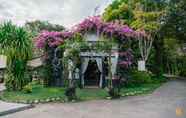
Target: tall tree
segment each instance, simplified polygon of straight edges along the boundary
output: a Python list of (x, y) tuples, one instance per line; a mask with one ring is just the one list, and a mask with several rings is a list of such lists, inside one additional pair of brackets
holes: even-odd
[(155, 50), (155, 65), (159, 65), (152, 70), (156, 70), (156, 72), (158, 75), (161, 71), (161, 66), (163, 66), (163, 43), (163, 39), (161, 33), (159, 32), (161, 28), (161, 24), (160, 20), (164, 14), (165, 9), (167, 4), (166, 1), (160, 0), (116, 0), (108, 7), (103, 15), (103, 18), (107, 21), (111, 21), (118, 20), (123, 23), (128, 25), (137, 30), (142, 29), (149, 33), (153, 36), (154, 39), (153, 46)]
[(184, 64), (186, 63), (184, 53), (184, 49), (186, 41), (186, 1), (184, 0), (171, 0), (169, 3), (169, 4), (166, 11), (166, 15), (162, 20), (162, 26), (161, 31), (165, 38), (164, 41), (164, 52), (165, 50), (164, 57), (164, 63), (165, 67), (163, 68), (167, 71), (166, 72), (173, 74), (180, 74), (181, 76), (185, 75), (184, 73), (186, 72)]
[(37, 21), (26, 22), (25, 26), (26, 28), (27, 29), (32, 32), (34, 33), (38, 33), (42, 31), (42, 30), (53, 31), (63, 31), (65, 28), (63, 26), (55, 24), (49, 23), (48, 21), (44, 21), (36, 20)]
[(169, 6), (167, 14), (165, 18), (164, 19), (164, 26), (162, 31), (164, 31), (164, 34), (168, 37), (172, 37), (177, 39), (182, 42), (186, 42), (186, 1), (184, 0), (171, 0), (171, 3), (170, 1)]

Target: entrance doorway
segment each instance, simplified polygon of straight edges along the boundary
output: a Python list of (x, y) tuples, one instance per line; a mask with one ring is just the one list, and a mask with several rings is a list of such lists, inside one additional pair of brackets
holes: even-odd
[(99, 86), (100, 78), (101, 73), (100, 72), (97, 65), (96, 60), (92, 60), (90, 61), (89, 61), (87, 69), (85, 73), (84, 79), (85, 85), (86, 86)]

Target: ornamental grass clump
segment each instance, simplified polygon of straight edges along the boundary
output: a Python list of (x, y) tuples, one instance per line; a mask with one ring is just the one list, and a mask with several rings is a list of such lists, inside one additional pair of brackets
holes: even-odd
[(2, 24), (0, 27), (0, 42), (1, 54), (6, 55), (7, 57), (7, 68), (5, 82), (6, 88), (9, 90), (20, 90), (26, 85), (27, 85), (30, 80), (28, 75), (27, 72), (27, 61), (32, 55), (32, 42), (30, 38), (30, 36), (24, 28), (15, 26), (10, 22), (9, 22)]

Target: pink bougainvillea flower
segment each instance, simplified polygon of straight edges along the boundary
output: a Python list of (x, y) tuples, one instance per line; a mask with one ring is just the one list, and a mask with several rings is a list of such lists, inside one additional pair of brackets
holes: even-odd
[(130, 61), (121, 61), (120, 63), (119, 61), (119, 66), (126, 68), (127, 68), (133, 63)]
[[(87, 33), (92, 32), (96, 33), (98, 36), (101, 35), (102, 35), (108, 38), (114, 38), (120, 41), (124, 42), (129, 39), (136, 38), (139, 36), (147, 36), (146, 32), (142, 30), (138, 31), (135, 31), (128, 26), (126, 25), (121, 24), (119, 21), (111, 22), (104, 22), (100, 16), (92, 16), (94, 17), (89, 17), (87, 18), (77, 25), (76, 25), (70, 30), (66, 30), (61, 32), (51, 31), (42, 31), (35, 39), (35, 43), (37, 47), (42, 49), (46, 47), (47, 46), (53, 48), (63, 44), (65, 40), (70, 39), (74, 37), (74, 35), (78, 33), (82, 35), (82, 36)], [(121, 60), (118, 62), (120, 66), (125, 68), (129, 67), (132, 63), (133, 56), (132, 55), (131, 50), (127, 50), (126, 52), (120, 52), (119, 55), (120, 57), (124, 59), (125, 60)], [(47, 56), (47, 54), (45, 58), (49, 57)]]
[(56, 32), (52, 31), (52, 32), (47, 31), (43, 31), (36, 37), (35, 41), (36, 39), (36, 47), (40, 48), (44, 48), (47, 44), (49, 47), (55, 47), (60, 45), (64, 43), (64, 39), (71, 36), (68, 35), (71, 33), (67, 32)]
[(118, 22), (104, 22), (100, 16), (92, 16), (94, 17), (89, 17), (87, 18), (77, 25), (74, 26), (71, 30), (67, 31), (58, 32), (52, 31), (53, 32), (45, 31), (41, 32), (36, 38), (36, 46), (39, 48), (43, 48), (47, 45), (49, 45), (49, 47), (54, 47), (63, 44), (64, 40), (72, 38), (74, 34), (79, 33), (83, 35), (86, 33), (90, 32), (94, 32), (98, 35), (103, 35), (109, 38), (116, 38), (121, 41), (124, 41), (131, 38), (131, 37), (135, 37), (140, 32), (136, 32), (126, 25), (124, 25)]

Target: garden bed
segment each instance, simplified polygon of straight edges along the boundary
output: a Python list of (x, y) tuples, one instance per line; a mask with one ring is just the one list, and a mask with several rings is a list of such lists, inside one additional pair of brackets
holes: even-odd
[[(66, 102), (67, 100), (66, 96), (65, 95), (65, 88), (59, 88), (51, 87), (45, 88), (41, 85), (32, 85), (32, 93), (26, 93), (22, 91), (18, 91), (14, 92), (4, 91), (0, 98), (1, 99), (8, 102), (26, 103), (35, 104), (39, 103), (56, 102)], [(108, 95), (107, 91), (104, 89), (92, 89), (88, 88), (86, 89), (77, 89), (77, 95), (78, 99), (77, 101), (93, 100), (98, 99), (104, 99), (109, 98)], [(132, 87), (128, 87), (122, 88), (120, 93), (122, 97), (123, 96), (132, 96), (141, 94), (145, 94), (153, 92), (153, 91), (161, 85), (160, 83), (155, 83), (157, 84), (145, 84), (140, 86)]]
[(152, 93), (155, 89), (159, 88), (162, 84), (163, 83), (154, 83), (152, 84), (143, 84), (139, 86), (130, 87), (126, 87), (122, 88), (120, 94), (121, 92), (121, 96), (131, 96), (143, 94), (147, 94)]

